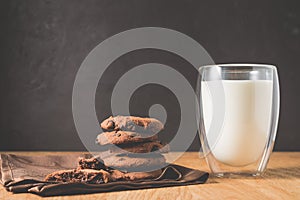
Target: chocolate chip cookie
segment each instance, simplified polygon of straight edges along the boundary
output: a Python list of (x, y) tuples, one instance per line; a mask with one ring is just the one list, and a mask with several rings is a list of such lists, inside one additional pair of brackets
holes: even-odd
[(105, 169), (107, 168), (104, 164), (103, 165), (104, 161), (97, 157), (98, 158), (94, 157), (91, 157), (93, 158), (79, 158), (78, 162), (78, 166), (77, 169), (91, 169), (98, 170)]
[(116, 145), (123, 144), (139, 142), (154, 141), (158, 140), (158, 136), (156, 135), (154, 135), (150, 136), (135, 132), (125, 131), (113, 131), (109, 132), (106, 132), (102, 133), (97, 136), (96, 143), (101, 144), (99, 145), (116, 144)]
[(79, 170), (81, 169), (76, 169), (74, 170), (65, 170), (57, 171), (47, 175), (44, 180), (44, 181), (57, 182), (73, 182), (92, 183), (105, 183), (109, 182), (110, 178), (110, 173), (104, 170), (85, 169)]
[(164, 127), (164, 126), (159, 120), (152, 118), (146, 118), (131, 116), (118, 116), (112, 117), (112, 116), (102, 122), (101, 124), (101, 128), (105, 130), (110, 131), (114, 130), (116, 131), (120, 130), (125, 131), (131, 131), (141, 133), (151, 134), (155, 134), (161, 131)]
[(164, 157), (160, 154), (154, 153), (150, 153), (146, 154), (122, 154), (114, 156), (103, 158), (104, 162), (105, 165), (109, 167), (118, 169), (122, 171), (134, 171), (139, 172), (137, 171), (142, 171), (153, 168), (160, 168), (164, 166), (166, 161)]
[(169, 146), (167, 143), (165, 146), (158, 141), (149, 141), (151, 142), (147, 142), (139, 143), (129, 144), (114, 146), (114, 145), (109, 147), (108, 150), (100, 152), (98, 156), (102, 159), (110, 156), (123, 154), (130, 153), (147, 153), (154, 152), (161, 153), (165, 153), (169, 152)]

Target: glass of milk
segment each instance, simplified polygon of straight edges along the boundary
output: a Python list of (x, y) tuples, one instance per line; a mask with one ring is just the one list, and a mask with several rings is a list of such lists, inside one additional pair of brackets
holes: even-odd
[(200, 75), (198, 80), (197, 89), (197, 95), (200, 107), (199, 124), (200, 137), (203, 151), (207, 162), (213, 174), (218, 177), (247, 176), (259, 176), (265, 171), (274, 143), (276, 134), (279, 115), (279, 85), (276, 67), (272, 65), (260, 64), (219, 64), (200, 67), (199, 71)]

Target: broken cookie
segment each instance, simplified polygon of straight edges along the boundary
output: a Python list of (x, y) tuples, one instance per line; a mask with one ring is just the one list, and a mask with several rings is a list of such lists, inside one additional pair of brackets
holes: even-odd
[(44, 181), (57, 182), (73, 182), (92, 183), (105, 183), (109, 182), (110, 177), (110, 173), (106, 171), (102, 170), (86, 169), (77, 169), (73, 170), (63, 170), (57, 171), (47, 175), (44, 180)]

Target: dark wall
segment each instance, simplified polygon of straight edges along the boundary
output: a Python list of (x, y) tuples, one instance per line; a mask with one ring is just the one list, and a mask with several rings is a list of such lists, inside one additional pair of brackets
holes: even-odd
[[(300, 97), (299, 93), (300, 77), (299, 57), (300, 49), (300, 1), (257, 1), (249, 1), (231, 0), (226, 1), (172, 0), (121, 0), (117, 1), (107, 0), (26, 0), (22, 1), (14, 0), (2, 0), (0, 6), (0, 119), (0, 150), (83, 150), (84, 148), (76, 132), (72, 116), (72, 89), (76, 73), (80, 65), (89, 52), (100, 42), (117, 33), (133, 28), (149, 26), (170, 28), (186, 34), (198, 41), (208, 52), (216, 63), (243, 62), (272, 63), (278, 66), (281, 86), (281, 114), (275, 150), (300, 150), (300, 138), (299, 129)], [(98, 118), (102, 121), (110, 112), (108, 101), (99, 101), (109, 95), (118, 76), (135, 65), (154, 61), (169, 65), (181, 71), (190, 77), (191, 82), (195, 83), (196, 77), (188, 63), (172, 54), (153, 50), (144, 50), (131, 53), (122, 57), (114, 62), (100, 82), (96, 100)], [(132, 97), (132, 114), (147, 114), (147, 107), (153, 103), (159, 102), (167, 106), (168, 116), (170, 115), (167, 126), (170, 135), (177, 128), (178, 111), (172, 107), (178, 105), (172, 94), (153, 84), (152, 88), (144, 87)], [(192, 149), (197, 149), (199, 145), (198, 138), (193, 142)], [(150, 93), (159, 98), (144, 98)]]

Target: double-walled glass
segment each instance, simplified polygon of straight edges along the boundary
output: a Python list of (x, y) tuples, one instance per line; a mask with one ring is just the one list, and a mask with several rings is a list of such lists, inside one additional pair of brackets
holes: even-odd
[(221, 64), (217, 65), (204, 66), (199, 69), (200, 74), (197, 87), (200, 109), (199, 129), (202, 147), (207, 162), (211, 170), (213, 175), (220, 177), (235, 176), (241, 175), (245, 176), (256, 176), (260, 175), (265, 171), (275, 140), (279, 115), (279, 85), (277, 71), (275, 66), (262, 64)]

